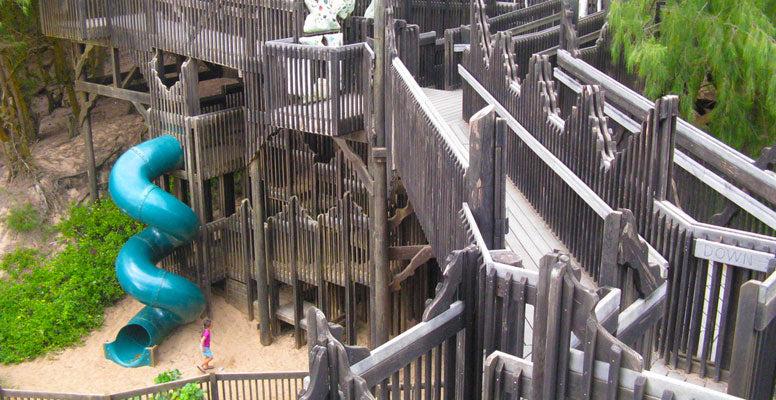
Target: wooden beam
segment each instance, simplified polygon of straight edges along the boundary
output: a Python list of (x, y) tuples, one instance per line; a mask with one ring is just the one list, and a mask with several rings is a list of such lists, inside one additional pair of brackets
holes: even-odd
[(396, 210), (394, 215), (388, 219), (389, 230), (395, 230), (403, 221), (405, 219), (409, 216), (415, 213), (414, 209), (411, 203), (408, 203), (405, 207), (397, 209)]
[(126, 75), (122, 81), (120, 87), (126, 89), (129, 83), (136, 77), (140, 74), (140, 70), (139, 67), (135, 66)]
[(340, 139), (344, 139), (356, 142), (363, 143), (368, 143), (368, 137), (365, 130), (360, 130), (356, 131), (342, 135), (341, 135), (336, 138)]
[(76, 77), (80, 77), (84, 71), (83, 71), (87, 60), (90, 54), (94, 49), (95, 46), (91, 44), (87, 44), (83, 52), (79, 57), (74, 67)]
[[(427, 262), (434, 257), (432, 249), (430, 245), (426, 245), (421, 248), (412, 258), (408, 266), (406, 267), (400, 272), (394, 276), (390, 286), (395, 291), (401, 290), (401, 283), (405, 280), (414, 275), (415, 272), (419, 267)], [(389, 256), (392, 250), (394, 248), (389, 248)]]
[(75, 88), (78, 91), (119, 99), (142, 104), (150, 104), (150, 94), (119, 88), (82, 81), (76, 81)]
[(415, 257), (419, 253), (425, 250), (430, 245), (408, 245), (404, 246), (394, 246), (388, 248), (388, 256), (390, 260), (409, 260)]
[(359, 178), (366, 188), (367, 192), (371, 195), (373, 194), (374, 186), (374, 181), (367, 167), (361, 159), (350, 147), (346, 140), (341, 138), (333, 137), (335, 143), (339, 146), (342, 151), (344, 156), (352, 163), (354, 170)]

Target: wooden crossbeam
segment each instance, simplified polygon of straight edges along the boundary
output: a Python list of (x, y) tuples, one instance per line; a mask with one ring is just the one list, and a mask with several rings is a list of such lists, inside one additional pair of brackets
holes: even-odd
[[(408, 266), (403, 269), (402, 271), (395, 275), (390, 285), (393, 290), (397, 291), (401, 289), (401, 283), (405, 280), (414, 275), (414, 274), (419, 267), (427, 262), (434, 257), (432, 249), (430, 245), (425, 245), (418, 250), (412, 258)], [(402, 246), (405, 247), (417, 247), (415, 246)], [(389, 248), (389, 255), (391, 252), (391, 248)]]
[(342, 151), (344, 156), (351, 162), (358, 177), (366, 188), (367, 192), (371, 195), (373, 195), (374, 181), (367, 167), (361, 159), (351, 148), (345, 139), (334, 137), (334, 141)]
[(82, 92), (109, 97), (115, 98), (141, 104), (150, 104), (150, 94), (104, 85), (83, 81), (76, 81), (75, 85), (75, 89)]

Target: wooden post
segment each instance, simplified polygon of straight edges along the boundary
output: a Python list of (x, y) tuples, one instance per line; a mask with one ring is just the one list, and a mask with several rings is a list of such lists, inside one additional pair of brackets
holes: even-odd
[(250, 283), (250, 268), (252, 265), (252, 256), (250, 252), (252, 245), (250, 234), (250, 215), (249, 206), (250, 202), (247, 198), (242, 200), (240, 209), (241, 215), (240, 214), (241, 222), (240, 226), (241, 242), (241, 246), (243, 250), (244, 264), (243, 278), (246, 286), (246, 298), (248, 317), (249, 320), (253, 320), (255, 316), (252, 302), (253, 296), (251, 296), (252, 290)]
[(487, 106), (472, 116), (470, 134), (469, 155), (470, 165), (466, 175), (468, 189), (470, 194), (468, 202), (484, 240), (489, 248), (499, 249), (504, 247), (504, 239), (506, 231), (506, 217), (504, 174), (505, 168), (503, 155), (505, 124), (503, 120), (496, 117), (494, 106)]
[(375, 9), (374, 32), (375, 66), (373, 87), (374, 103), (374, 125), (373, 146), (370, 159), (370, 171), (374, 181), (374, 187), (372, 199), (373, 236), (372, 259), (374, 267), (374, 275), (373, 329), (370, 344), (375, 347), (387, 342), (388, 338), (391, 317), (390, 308), (390, 265), (388, 259), (387, 185), (387, 157), (385, 123), (385, 72), (386, 62), (385, 51), (386, 5), (385, 0), (375, 0), (374, 5)]
[(218, 380), (216, 374), (210, 373), (209, 376), (209, 380), (210, 392), (208, 393), (209, 397), (210, 400), (219, 400)]
[(291, 275), (293, 299), (292, 301), (293, 311), (294, 328), (295, 348), (300, 348), (302, 344), (301, 340), (301, 321), (303, 317), (303, 300), (301, 295), (301, 291), (299, 277), (298, 247), (299, 239), (298, 217), (299, 207), (297, 196), (293, 196), (289, 199), (288, 206), (289, 212), (287, 216), (290, 235), (290, 255)]
[[(480, 386), (482, 380), (478, 370), (474, 366), (478, 365), (477, 345), (475, 341), (476, 319), (477, 306), (479, 299), (477, 292), (477, 281), (479, 264), (478, 261), (479, 254), (476, 248), (469, 247), (463, 254), (464, 260), (462, 268), (462, 277), (461, 284), (459, 288), (459, 298), (461, 298), (465, 305), (463, 317), (465, 333), (466, 331), (463, 347), (463, 377), (459, 381), (468, 383), (462, 385), (463, 399), (469, 399), (476, 398), (475, 393), (481, 393)], [(479, 354), (479, 360), (483, 356)]]
[(84, 142), (87, 161), (87, 176), (90, 192), (90, 199), (92, 202), (97, 201), (99, 197), (97, 181), (95, 159), (92, 134), (90, 109), (86, 109), (86, 117), (82, 125), (82, 134)]
[(604, 226), (601, 259), (601, 267), (596, 281), (600, 287), (608, 286), (620, 288), (618, 263), (620, 238), (622, 229), (621, 224), (622, 212), (618, 211), (612, 211), (605, 219)]
[[(90, 200), (93, 202), (97, 200), (99, 196), (97, 183), (96, 168), (92, 134), (91, 119), (90, 111), (95, 101), (97, 95), (91, 95), (82, 91), (78, 97), (79, 105), (83, 107), (80, 111), (80, 115), (75, 115), (76, 120), (76, 124), (80, 124), (81, 135), (84, 141), (87, 165), (87, 179), (90, 191)], [(83, 67), (86, 58), (91, 51), (93, 47), (88, 47), (76, 46), (76, 54), (80, 56), (75, 60), (76, 79), (79, 81), (86, 81), (86, 68)]]
[(758, 355), (756, 351), (757, 336), (755, 326), (755, 319), (760, 287), (759, 282), (750, 281), (741, 286), (740, 291), (737, 314), (735, 322), (733, 352), (736, 356), (731, 359), (730, 371), (735, 371), (730, 377), (727, 393), (741, 398), (753, 398), (753, 388), (756, 383), (754, 378), (758, 375), (754, 369)]
[(265, 250), (264, 219), (265, 219), (263, 186), (259, 174), (259, 159), (254, 159), (250, 164), (251, 193), (254, 215), (253, 221), (254, 241), (254, 256), (256, 272), (258, 306), (260, 338), (262, 345), (267, 346), (272, 343), (272, 338), (270, 330), (270, 324), (269, 301), (267, 277), (267, 262)]
[(113, 81), (113, 88), (119, 88), (121, 84), (121, 77), (120, 58), (120, 54), (119, 49), (113, 47), (110, 49), (111, 55), (111, 60), (112, 64), (111, 65), (112, 69)]

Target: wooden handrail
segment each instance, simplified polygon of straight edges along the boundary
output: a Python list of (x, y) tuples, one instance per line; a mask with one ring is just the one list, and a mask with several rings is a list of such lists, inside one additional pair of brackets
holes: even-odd
[[(748, 190), (761, 196), (770, 202), (776, 204), (776, 175), (767, 172), (754, 165), (754, 160), (730, 147), (682, 119), (677, 119), (677, 143), (691, 153), (719, 170), (724, 171), (739, 184)], [(607, 100), (640, 118), (645, 118), (650, 109), (654, 107), (654, 103), (581, 60), (575, 58), (565, 50), (558, 50), (558, 65), (585, 82), (594, 82), (604, 88)]]

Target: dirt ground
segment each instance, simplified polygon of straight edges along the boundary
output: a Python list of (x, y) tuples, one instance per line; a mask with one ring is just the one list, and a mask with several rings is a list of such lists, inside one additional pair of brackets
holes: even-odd
[[(104, 358), (103, 343), (113, 341), (118, 330), (144, 306), (128, 296), (116, 305), (105, 310), (105, 323), (102, 329), (93, 332), (81, 346), (69, 348), (60, 353), (20, 364), (7, 366), (0, 365), (0, 381), (4, 388), (94, 394), (107, 394), (151, 385), (155, 376), (170, 369), (179, 369), (184, 378), (201, 374), (195, 366), (203, 360), (198, 350), (201, 327), (198, 321), (178, 328), (169, 335), (158, 348), (159, 364), (155, 367), (124, 368)], [(213, 323), (211, 347), (215, 357), (211, 365), (215, 366), (217, 372), (252, 372), (307, 371), (307, 348), (294, 349), (293, 331), (287, 330), (269, 346), (264, 347), (260, 344), (255, 322), (249, 322), (244, 314), (225, 302), (224, 298), (216, 296), (213, 303)]]

